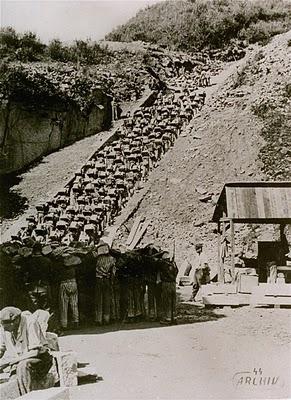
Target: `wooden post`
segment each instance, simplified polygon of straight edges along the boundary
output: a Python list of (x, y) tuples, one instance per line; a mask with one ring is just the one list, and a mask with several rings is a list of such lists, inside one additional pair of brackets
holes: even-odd
[(218, 221), (217, 224), (217, 261), (218, 269), (217, 273), (218, 277), (218, 282), (220, 282), (221, 275), (220, 260), (220, 250), (221, 242), (220, 225), (220, 221)]
[(230, 219), (231, 238), (231, 269), (232, 283), (234, 280), (234, 267), (235, 247), (234, 229), (234, 224), (232, 219)]
[(280, 224), (280, 241), (282, 242), (284, 240), (284, 236), (285, 224)]
[(284, 244), (284, 240), (286, 240), (284, 234), (285, 228), (285, 224), (280, 224), (280, 263), (281, 265), (285, 265), (285, 259)]
[(221, 263), (222, 265), (220, 253), (221, 253), (221, 236), (220, 225), (220, 221), (218, 221), (217, 226), (217, 238), (218, 252), (218, 256), (217, 260), (218, 264), (218, 282), (221, 283), (222, 283), (222, 278)]

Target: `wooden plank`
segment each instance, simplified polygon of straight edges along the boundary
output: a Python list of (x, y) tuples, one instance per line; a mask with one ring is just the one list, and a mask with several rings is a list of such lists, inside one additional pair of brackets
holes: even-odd
[(234, 225), (233, 220), (230, 221), (231, 235), (231, 272), (232, 280), (234, 280), (234, 271), (235, 265), (234, 261), (235, 255), (235, 248)]
[(249, 198), (249, 210), (251, 218), (258, 218), (258, 206), (256, 196), (256, 188), (252, 188), (250, 189)]
[[(217, 232), (218, 230), (217, 237), (217, 243), (218, 261), (218, 267), (219, 265), (218, 272), (218, 281), (221, 283), (225, 282), (224, 281), (224, 265), (221, 256), (221, 239), (222, 239), (220, 227), (220, 222), (218, 222), (217, 227)], [(223, 224), (224, 226), (224, 223)]]
[(280, 217), (284, 218), (284, 213), (282, 212), (283, 208), (283, 198), (281, 190), (274, 190), (273, 189), (272, 194), (274, 205), (274, 214), (271, 216), (276, 218), (276, 217), (280, 218)]
[(269, 217), (276, 216), (277, 214), (277, 207), (276, 200), (275, 191), (269, 188), (268, 190), (270, 201), (271, 215), (270, 213)]
[(242, 201), (244, 205), (244, 209), (245, 215), (248, 218), (256, 218), (258, 217), (257, 210), (256, 193), (256, 189), (253, 187), (249, 187), (251, 188), (243, 188), (242, 191)]
[(284, 194), (284, 198), (286, 199), (284, 203), (286, 206), (286, 210), (284, 206), (282, 211), (284, 211), (285, 218), (291, 218), (291, 188), (282, 188), (282, 190)]
[(136, 218), (132, 227), (129, 235), (126, 242), (126, 246), (129, 246), (132, 242), (135, 236), (140, 224), (144, 218), (143, 216), (140, 216)]
[[(282, 201), (282, 206), (281, 210), (285, 218), (289, 216), (291, 216), (291, 190), (287, 188), (283, 188), (281, 189)], [(289, 197), (288, 199), (288, 195), (289, 193)]]
[(268, 285), (268, 286), (266, 290), (266, 296), (291, 297), (291, 285), (289, 284), (271, 284), (273, 285)]
[(141, 224), (139, 229), (136, 234), (134, 239), (129, 247), (130, 250), (133, 250), (141, 239), (145, 233), (147, 229), (150, 224), (150, 221), (146, 221), (142, 224)]
[(237, 295), (233, 295), (217, 294), (218, 295), (214, 295), (202, 296), (202, 298), (203, 304), (208, 305), (234, 305), (238, 306), (239, 304), (239, 300)]
[(291, 305), (291, 297), (279, 297), (265, 296), (261, 296), (251, 295), (250, 298), (250, 304), (255, 305), (275, 305), (275, 304), (284, 306), (285, 305)]
[(237, 292), (236, 285), (232, 284), (220, 284), (213, 286), (212, 287), (212, 293), (215, 294), (236, 294)]
[(266, 216), (265, 208), (264, 204), (263, 193), (264, 188), (256, 188), (256, 197), (257, 209), (258, 217), (261, 218), (265, 218)]
[(238, 209), (237, 216), (239, 218), (243, 218), (246, 214), (246, 209), (244, 203), (242, 194), (242, 190), (241, 188), (237, 188), (236, 194), (237, 208)]
[(226, 187), (227, 208), (227, 216), (230, 218), (234, 218), (238, 216), (237, 204), (236, 201), (235, 188), (230, 187)]
[(264, 188), (263, 193), (264, 208), (265, 212), (265, 218), (269, 218), (271, 214), (271, 206), (269, 192), (268, 188)]

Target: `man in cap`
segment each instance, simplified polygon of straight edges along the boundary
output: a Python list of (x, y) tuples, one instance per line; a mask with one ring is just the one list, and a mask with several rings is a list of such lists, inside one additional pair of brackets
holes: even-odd
[(59, 291), (59, 303), (60, 323), (62, 329), (66, 330), (68, 326), (68, 308), (70, 304), (72, 314), (71, 312), (73, 328), (78, 328), (79, 324), (78, 294), (78, 288), (76, 278), (76, 266), (82, 263), (79, 257), (72, 255), (68, 255), (64, 254), (63, 260), (60, 266), (58, 273), (58, 277), (60, 282)]
[(203, 251), (203, 244), (198, 242), (195, 246), (195, 250), (196, 254), (192, 257), (191, 257), (189, 261), (193, 269), (194, 269), (193, 282), (192, 300), (194, 301), (197, 294), (202, 284), (206, 284), (210, 282), (210, 271), (207, 258), (204, 252)]
[(30, 312), (27, 311), (21, 312), (21, 310), (15, 307), (5, 307), (0, 312), (0, 321), (3, 328), (3, 344), (1, 354), (0, 368), (3, 369), (10, 366), (10, 376), (16, 375), (21, 395), (28, 393), (37, 386), (39, 389), (39, 381), (44, 379), (52, 365), (52, 358), (49, 353), (46, 339), (40, 325)]
[(162, 256), (159, 262), (158, 267), (158, 277), (161, 281), (161, 291), (162, 313), (162, 318), (160, 321), (161, 324), (176, 324), (176, 278), (178, 273), (178, 269), (175, 261), (171, 259), (169, 252), (165, 251)]
[(50, 307), (51, 299), (51, 291), (50, 284), (52, 269), (52, 263), (49, 258), (42, 254), (42, 244), (36, 242), (33, 247), (33, 253), (31, 257), (27, 261), (27, 270), (28, 292), (29, 298), (31, 302), (31, 307), (35, 310), (39, 308), (46, 309)]
[(115, 258), (111, 256), (109, 246), (105, 243), (101, 243), (97, 248), (96, 271), (95, 296), (95, 321), (97, 325), (101, 325), (103, 323), (108, 324), (110, 321), (110, 308), (112, 301), (112, 279), (114, 272), (116, 262)]

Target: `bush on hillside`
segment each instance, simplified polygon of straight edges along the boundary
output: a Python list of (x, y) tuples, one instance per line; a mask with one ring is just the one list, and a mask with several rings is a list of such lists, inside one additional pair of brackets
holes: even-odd
[(99, 44), (90, 40), (85, 41), (81, 40), (77, 40), (70, 46), (66, 46), (61, 43), (57, 38), (49, 43), (47, 49), (47, 53), (50, 59), (54, 61), (67, 62), (79, 63), (85, 65), (95, 65), (109, 61), (109, 60), (112, 55), (106, 46), (101, 47)]
[(251, 1), (241, 0), (177, 0), (175, 1), (167, 1), (156, 4), (138, 12), (136, 16), (107, 35), (106, 39), (116, 41), (128, 41), (141, 40), (154, 43), (175, 49), (188, 50), (208, 48), (222, 48), (228, 45), (233, 39), (246, 40), (250, 43), (259, 42), (265, 43), (273, 35), (290, 29), (291, 23), (291, 3), (284, 0), (255, 0)]
[(77, 40), (71, 45), (65, 46), (60, 40), (56, 39), (52, 40), (47, 46), (39, 40), (35, 33), (29, 32), (23, 34), (17, 33), (13, 28), (9, 27), (0, 29), (0, 58), (10, 61), (32, 62), (39, 61), (48, 61), (71, 62), (86, 65), (97, 65), (101, 63), (106, 63), (112, 55), (106, 46), (101, 46), (97, 43), (90, 40)]
[(31, 32), (27, 32), (23, 34), (17, 34), (13, 28), (9, 27), (7, 28), (2, 28), (0, 32), (0, 55), (1, 59), (18, 60), (23, 62), (27, 62), (38, 61), (43, 59), (45, 53), (46, 45), (40, 42), (35, 33)]

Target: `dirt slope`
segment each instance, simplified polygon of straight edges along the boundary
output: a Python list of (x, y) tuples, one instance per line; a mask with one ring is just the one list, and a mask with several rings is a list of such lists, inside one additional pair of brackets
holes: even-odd
[[(154, 241), (164, 247), (169, 248), (175, 238), (176, 244), (176, 256), (179, 264), (188, 253), (187, 244), (190, 240), (204, 241), (214, 268), (217, 250), (216, 238), (213, 232), (215, 225), (208, 223), (212, 216), (216, 199), (226, 181), (240, 181), (269, 179), (264, 164), (260, 158), (260, 151), (266, 143), (261, 133), (265, 122), (254, 114), (253, 107), (264, 98), (279, 99), (285, 89), (291, 71), (290, 50), (287, 44), (291, 36), (291, 31), (286, 34), (279, 35), (267, 46), (255, 49), (244, 59), (225, 70), (213, 79), (213, 86), (208, 89), (208, 101), (200, 114), (193, 122), (187, 134), (179, 137), (174, 146), (165, 156), (159, 166), (151, 175), (148, 183), (149, 191), (145, 196), (135, 216), (142, 214), (151, 219), (152, 225), (148, 230), (143, 243)], [(240, 234), (237, 240), (241, 246), (243, 236), (250, 247), (255, 241), (246, 227), (240, 227)], [(213, 194), (211, 201), (204, 203), (199, 200), (206, 193)], [(284, 179), (288, 176), (286, 163), (286, 169)], [(268, 234), (277, 235), (272, 230)], [(288, 159), (285, 153), (284, 160)]]

